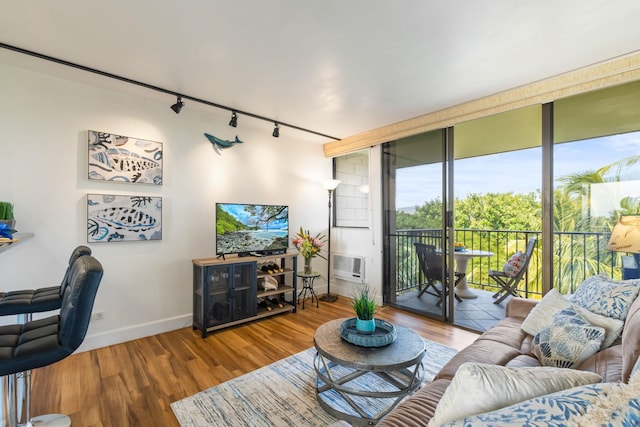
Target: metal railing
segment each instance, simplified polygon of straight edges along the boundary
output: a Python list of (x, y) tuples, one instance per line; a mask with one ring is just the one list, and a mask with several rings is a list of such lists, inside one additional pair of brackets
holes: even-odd
[[(542, 278), (541, 231), (485, 230), (456, 229), (453, 241), (463, 243), (466, 248), (493, 252), (493, 257), (475, 257), (470, 259), (466, 273), (467, 283), (472, 287), (493, 292), (498, 289), (495, 283), (489, 279), (488, 270), (502, 270), (506, 261), (517, 251), (525, 252), (528, 240), (532, 237), (536, 237), (538, 241), (532, 255), (524, 280), (518, 288), (525, 297), (540, 298), (542, 294)], [(573, 293), (579, 284), (589, 276), (603, 272), (616, 279), (621, 279), (620, 254), (606, 250), (610, 232), (555, 232), (554, 237), (553, 248), (554, 287), (564, 294)], [(400, 230), (390, 238), (395, 249), (396, 285), (396, 295), (415, 289), (424, 279), (420, 271), (413, 243), (420, 242), (442, 247), (441, 230), (427, 229)]]

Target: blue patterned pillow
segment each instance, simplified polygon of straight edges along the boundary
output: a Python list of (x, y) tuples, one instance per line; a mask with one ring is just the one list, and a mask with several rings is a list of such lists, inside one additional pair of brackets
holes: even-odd
[[(491, 412), (462, 419), (442, 425), (448, 427), (480, 427), (484, 426), (499, 427), (527, 426), (564, 427), (571, 425), (567, 421), (572, 420), (586, 413), (588, 408), (603, 401), (600, 396), (608, 397), (610, 394), (626, 388), (627, 384), (601, 383), (582, 386), (532, 399)], [(617, 406), (616, 410), (623, 412), (617, 414), (617, 419), (620, 423), (603, 425), (636, 427), (640, 415), (639, 398), (630, 396), (625, 403)], [(616, 421), (613, 417), (608, 422)]]
[(597, 352), (600, 348), (605, 336), (604, 328), (591, 325), (572, 307), (568, 307), (553, 315), (550, 326), (543, 328), (534, 338), (532, 346), (532, 352), (540, 361), (542, 365), (564, 368), (572, 368), (578, 366), (589, 357)]
[(578, 288), (571, 298), (572, 302), (594, 313), (624, 321), (628, 313), (630, 307), (637, 297), (640, 290), (640, 279), (617, 281), (601, 275), (596, 275), (585, 280)]

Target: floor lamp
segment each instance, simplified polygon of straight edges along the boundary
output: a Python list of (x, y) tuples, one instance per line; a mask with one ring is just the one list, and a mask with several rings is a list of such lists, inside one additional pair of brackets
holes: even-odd
[(331, 202), (332, 198), (332, 194), (336, 187), (340, 184), (340, 180), (333, 179), (329, 181), (325, 182), (324, 186), (328, 191), (328, 223), (327, 246), (327, 263), (328, 267), (327, 282), (327, 293), (319, 298), (320, 300), (326, 302), (335, 302), (338, 298), (337, 294), (332, 295), (330, 292), (331, 270), (331, 226), (332, 204)]

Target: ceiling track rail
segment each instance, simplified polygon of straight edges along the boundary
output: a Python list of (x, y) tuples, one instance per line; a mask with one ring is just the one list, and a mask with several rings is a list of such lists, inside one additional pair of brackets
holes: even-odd
[(76, 69), (141, 87), (158, 92), (171, 95), (212, 107), (233, 112), (237, 114), (272, 123), (276, 123), (281, 127), (286, 127), (318, 136), (339, 141), (342, 139), (336, 137), (281, 121), (216, 103), (183, 93), (153, 85), (86, 66), (43, 54), (0, 42), (0, 47), (4, 49)]

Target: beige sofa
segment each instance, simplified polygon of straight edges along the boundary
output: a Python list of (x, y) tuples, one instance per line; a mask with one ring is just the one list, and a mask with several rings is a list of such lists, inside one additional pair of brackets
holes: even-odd
[[(537, 301), (518, 298), (514, 298), (508, 302), (506, 309), (506, 318), (484, 333), (472, 344), (461, 351), (441, 369), (432, 382), (424, 386), (413, 395), (406, 399), (376, 425), (383, 427), (407, 427), (426, 426), (434, 415), (437, 406), (459, 367), (466, 362), (473, 362), (510, 367), (532, 367), (542, 365), (531, 351), (534, 337), (521, 330), (521, 325)], [(577, 369), (598, 373), (602, 378), (602, 382), (613, 383), (627, 382), (640, 353), (640, 298), (636, 298), (627, 315), (622, 336), (609, 347), (599, 351), (584, 361)]]

